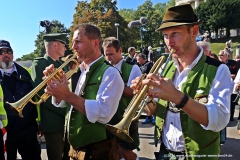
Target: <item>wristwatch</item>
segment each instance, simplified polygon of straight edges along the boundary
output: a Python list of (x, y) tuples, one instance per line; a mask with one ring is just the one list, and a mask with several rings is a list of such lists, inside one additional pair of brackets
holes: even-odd
[(181, 109), (185, 106), (189, 99), (189, 98), (185, 93), (184, 96), (180, 103), (181, 104), (176, 105), (176, 108)]

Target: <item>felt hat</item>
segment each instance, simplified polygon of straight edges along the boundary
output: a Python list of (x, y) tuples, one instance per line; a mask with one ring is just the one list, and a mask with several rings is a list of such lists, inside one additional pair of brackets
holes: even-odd
[(156, 31), (160, 31), (165, 28), (171, 27), (184, 25), (193, 24), (199, 25), (202, 24), (202, 21), (198, 19), (196, 15), (193, 10), (193, 9), (190, 4), (183, 4), (185, 5), (180, 5), (168, 8), (164, 16), (160, 26)]

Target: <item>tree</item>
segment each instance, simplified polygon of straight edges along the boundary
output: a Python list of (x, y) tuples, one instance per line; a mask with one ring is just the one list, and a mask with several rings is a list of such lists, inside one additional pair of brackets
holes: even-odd
[(155, 31), (160, 25), (162, 21), (162, 19), (167, 7), (167, 4), (165, 3), (157, 3), (157, 4), (153, 6), (153, 2), (152, 4), (151, 0), (146, 0), (142, 5), (138, 6), (138, 7), (135, 13), (135, 17), (137, 18), (144, 16), (146, 16), (148, 20), (148, 23), (142, 27), (143, 36), (143, 40), (145, 44), (145, 46), (151, 45), (154, 46), (159, 46), (160, 41), (164, 40), (163, 39), (163, 36), (161, 32), (157, 32)]
[(74, 15), (73, 26), (69, 29), (71, 30), (70, 43), (71, 44), (72, 35), (73, 33), (74, 25), (82, 23), (90, 23), (94, 24), (99, 27), (99, 28), (101, 32), (101, 36), (103, 39), (107, 37), (113, 36), (116, 37), (117, 29), (115, 26), (115, 23), (119, 23), (118, 32), (118, 36), (122, 46), (123, 50), (126, 51), (128, 47), (131, 42), (131, 33), (128, 31), (127, 27), (127, 23), (121, 15), (119, 14), (118, 9), (116, 6), (116, 1), (106, 0), (91, 0), (90, 4), (86, 1), (79, 1), (76, 8), (76, 12)]
[(222, 28), (226, 28), (226, 36), (229, 37), (230, 35), (230, 29), (235, 29), (240, 26), (240, 18), (239, 20), (240, 12), (239, 10), (240, 6), (240, 1), (238, 0), (220, 0), (222, 1), (216, 0), (208, 0), (204, 3), (201, 3), (196, 9), (195, 11), (198, 17), (204, 20), (204, 22), (202, 26), (201, 25), (201, 29), (206, 30), (210, 33), (214, 30), (216, 34), (216, 38), (218, 38), (218, 30)]
[[(30, 60), (34, 60), (34, 58), (41, 57), (45, 54), (45, 51), (44, 42), (42, 38), (45, 33), (46, 32), (42, 31), (37, 35), (37, 39), (35, 41), (35, 46), (36, 48), (32, 53), (24, 55), (19, 59), (16, 60), (23, 60), (21, 61)], [(51, 33), (65, 33), (69, 34), (70, 32), (70, 30), (63, 26), (65, 25), (60, 22), (56, 20), (54, 20), (50, 22), (55, 25), (55, 27), (52, 27), (52, 29)], [(65, 53), (65, 56), (72, 53), (68, 46), (69, 45), (66, 45), (66, 49), (67, 49)], [(68, 39), (67, 37), (67, 44), (69, 44)]]

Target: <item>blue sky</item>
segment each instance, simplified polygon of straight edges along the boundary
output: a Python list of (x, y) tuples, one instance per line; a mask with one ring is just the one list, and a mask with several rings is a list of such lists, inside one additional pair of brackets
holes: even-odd
[[(45, 30), (39, 24), (40, 21), (47, 20), (51, 21), (53, 20), (57, 20), (64, 24), (67, 28), (71, 26), (71, 22), (73, 21), (73, 15), (75, 12), (75, 8), (77, 4), (77, 0), (0, 0), (1, 4), (1, 16), (0, 35), (0, 39), (3, 39), (9, 41), (14, 51), (14, 59), (20, 58), (24, 55), (32, 52), (36, 49), (34, 45), (35, 45), (35, 41), (39, 32)], [(126, 8), (131, 9), (137, 9), (137, 7), (145, 2), (145, 0), (119, 0), (117, 5), (118, 9)], [(167, 0), (152, 0), (153, 4), (160, 3), (164, 3), (169, 1)]]

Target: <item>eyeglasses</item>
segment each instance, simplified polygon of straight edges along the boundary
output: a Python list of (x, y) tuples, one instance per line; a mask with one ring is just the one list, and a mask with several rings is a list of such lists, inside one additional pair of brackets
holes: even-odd
[(218, 55), (219, 57), (224, 56), (224, 54), (220, 55)]
[(0, 49), (0, 55), (3, 55), (5, 53), (9, 54), (13, 54), (13, 50), (9, 49), (6, 50)]

